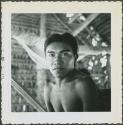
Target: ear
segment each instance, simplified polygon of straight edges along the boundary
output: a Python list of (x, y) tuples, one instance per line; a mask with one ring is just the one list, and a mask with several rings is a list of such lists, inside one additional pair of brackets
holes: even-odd
[(75, 57), (75, 62), (77, 60), (78, 56), (78, 54), (76, 54)]
[(76, 53), (75, 58), (74, 67), (76, 70), (77, 66), (77, 61), (78, 55)]

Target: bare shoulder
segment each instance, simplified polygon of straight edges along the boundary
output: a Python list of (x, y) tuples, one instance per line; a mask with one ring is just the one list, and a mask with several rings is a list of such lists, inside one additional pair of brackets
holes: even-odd
[(79, 77), (75, 79), (75, 84), (77, 89), (83, 88), (84, 89), (95, 89), (96, 86), (95, 85), (91, 77), (89, 76), (85, 76), (87, 77)]
[[(78, 75), (75, 80), (77, 81), (75, 82), (81, 85), (89, 85), (89, 86), (94, 84), (94, 82), (91, 77), (90, 75), (83, 74), (79, 75)], [(81, 77), (81, 75), (82, 75), (82, 76)]]
[(51, 88), (50, 84), (46, 83), (45, 82), (44, 89), (44, 97), (45, 101), (49, 101), (50, 100)]
[(44, 85), (44, 90), (48, 92), (50, 92), (52, 89), (51, 83), (55, 82), (54, 81), (54, 80), (53, 76), (49, 70), (46, 71), (47, 75), (47, 79)]
[(79, 85), (82, 86), (82, 85), (85, 86), (83, 85), (87, 86), (89, 85), (89, 86), (94, 84), (94, 83), (90, 75), (87, 74), (77, 70), (74, 71), (69, 75), (67, 80), (70, 81), (74, 81), (74, 82), (78, 87)]
[(48, 111), (54, 111), (54, 110), (51, 103), (51, 89), (52, 91), (51, 86), (50, 84), (45, 84), (44, 89), (44, 98), (46, 106)]
[(70, 83), (71, 86), (75, 89), (76, 89), (77, 92), (82, 91), (80, 92), (87, 93), (85, 92), (90, 93), (91, 91), (95, 91), (96, 87), (95, 84), (89, 74), (76, 70), (72, 70), (74, 71), (70, 72), (68, 76), (66, 77), (65, 82)]
[(97, 110), (97, 105), (98, 95), (98, 91), (95, 84), (91, 78), (91, 77), (87, 75), (83, 77), (78, 77), (75, 81), (75, 89), (83, 104), (83, 110), (86, 111), (93, 111)]
[(44, 86), (44, 93), (48, 93), (47, 94), (51, 92), (51, 87), (50, 83), (45, 83)]
[(87, 93), (93, 93), (94, 92), (95, 93), (97, 88), (96, 87), (96, 86), (90, 75), (83, 73), (78, 73), (75, 78), (74, 80), (75, 84), (75, 87), (77, 91), (80, 91), (84, 93), (82, 94)]

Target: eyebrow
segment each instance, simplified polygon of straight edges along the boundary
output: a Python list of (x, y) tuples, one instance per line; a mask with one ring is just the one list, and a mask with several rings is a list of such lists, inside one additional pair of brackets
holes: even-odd
[[(70, 50), (66, 49), (65, 50), (61, 50), (60, 53), (65, 52), (72, 52)], [(47, 50), (49, 51), (46, 53), (56, 53), (53, 51)]]

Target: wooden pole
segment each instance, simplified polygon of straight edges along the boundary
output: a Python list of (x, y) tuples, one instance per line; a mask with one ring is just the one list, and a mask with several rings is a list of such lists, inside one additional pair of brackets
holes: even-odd
[[(45, 40), (46, 38), (46, 14), (41, 14), (40, 19), (40, 33), (41, 41), (43, 40), (41, 39)], [(44, 42), (44, 41), (43, 41), (43, 42)]]
[(85, 29), (95, 18), (100, 14), (98, 13), (99, 14), (94, 13), (96, 14), (91, 14), (89, 15), (84, 23), (80, 24), (80, 26), (71, 33), (75, 36)]
[(30, 105), (32, 105), (37, 111), (42, 112), (47, 112), (42, 108), (44, 107), (40, 107), (42, 106), (37, 102), (36, 101), (36, 100), (32, 98), (29, 94), (30, 93), (28, 93), (23, 89), (25, 88), (23, 88), (17, 83), (12, 79), (11, 82), (13, 83), (11, 85), (15, 88), (13, 89), (17, 89), (15, 90), (22, 95)]
[(69, 24), (73, 23), (81, 14), (82, 13), (77, 13), (79, 14), (74, 14), (72, 18), (70, 18), (72, 19), (68, 21)]

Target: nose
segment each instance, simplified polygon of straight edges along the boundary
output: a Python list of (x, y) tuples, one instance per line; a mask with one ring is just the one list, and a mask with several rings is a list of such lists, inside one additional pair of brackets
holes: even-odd
[(61, 55), (60, 54), (56, 54), (55, 59), (53, 59), (57, 62), (58, 60), (58, 62), (62, 60)]
[(60, 67), (60, 63), (58, 62), (54, 62), (53, 66), (56, 67)]
[(54, 61), (54, 65), (57, 66), (61, 65), (62, 61), (63, 63), (61, 56), (60, 55), (56, 55)]

